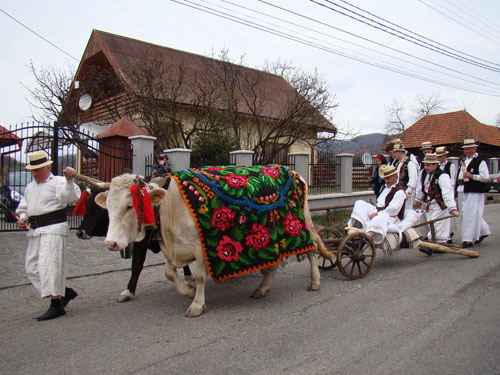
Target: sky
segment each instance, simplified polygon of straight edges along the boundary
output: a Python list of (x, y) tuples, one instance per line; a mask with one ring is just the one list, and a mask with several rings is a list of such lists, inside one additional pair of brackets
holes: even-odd
[[(59, 1), (0, 1), (0, 43), (2, 54), (0, 61), (0, 125), (7, 126), (31, 121), (32, 111), (27, 100), (28, 93), (24, 86), (34, 87), (34, 80), (28, 68), (30, 61), (38, 68), (50, 66), (66, 71), (69, 64), (76, 70), (93, 29), (104, 31), (206, 56), (226, 48), (232, 60), (239, 61), (242, 55), (245, 66), (260, 68), (267, 62), (286, 61), (308, 73), (318, 72), (338, 104), (331, 121), (338, 127), (359, 134), (383, 132), (388, 118), (387, 111), (395, 99), (404, 105), (407, 125), (413, 124), (412, 112), (417, 97), (426, 98), (432, 95), (440, 95), (444, 112), (466, 110), (482, 123), (495, 125), (500, 111), (500, 64), (500, 29), (500, 0), (261, 0), (199, 0), (103, 1), (87, 0), (83, 2)], [(242, 24), (251, 22), (254, 27)]]

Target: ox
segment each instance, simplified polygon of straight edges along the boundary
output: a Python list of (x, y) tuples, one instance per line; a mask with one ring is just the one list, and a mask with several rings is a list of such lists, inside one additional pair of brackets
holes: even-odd
[[(123, 258), (127, 258), (131, 256), (131, 275), (126, 289), (122, 291), (116, 301), (119, 302), (126, 302), (132, 299), (135, 294), (138, 281), (144, 265), (148, 249), (155, 253), (161, 251), (157, 240), (152, 240), (152, 230), (148, 230), (143, 240), (137, 242), (133, 242), (127, 247), (127, 251), (121, 252)], [(106, 236), (109, 223), (108, 212), (95, 203), (95, 196), (108, 186), (104, 184), (91, 187), (91, 192), (88, 196), (85, 202), (85, 214), (79, 227), (76, 232), (76, 236), (83, 240), (90, 240), (93, 236), (102, 237)], [(188, 266), (183, 268), (185, 280), (192, 280), (192, 275)], [(86, 180), (87, 184), (90, 181)]]
[[(167, 189), (156, 188), (148, 192), (152, 202), (160, 205), (159, 212), (161, 219), (161, 230), (162, 238), (160, 245), (162, 251), (166, 258), (165, 271), (166, 277), (173, 282), (177, 290), (180, 294), (194, 299), (185, 313), (186, 317), (195, 317), (201, 315), (205, 309), (205, 282), (209, 276), (197, 226), (181, 194), (180, 187), (175, 183), (169, 183)], [(96, 203), (102, 207), (107, 208), (110, 222), (105, 242), (108, 249), (115, 251), (122, 250), (131, 242), (141, 242), (145, 236), (145, 230), (138, 225), (138, 215), (134, 208), (131, 187), (135, 183), (133, 175), (123, 175), (114, 178), (111, 183), (109, 191), (101, 193), (96, 197)], [(305, 227), (316, 249), (320, 251), (323, 256), (330, 259), (331, 255), (326, 249), (320, 237), (314, 229), (307, 202), (305, 198), (303, 214), (305, 222)], [(252, 295), (253, 298), (260, 298), (265, 296), (269, 293), (272, 279), (279, 265), (278, 262), (260, 270), (264, 276), (262, 281)], [(320, 290), (320, 276), (318, 266), (318, 254), (316, 250), (306, 252), (310, 263), (310, 274), (311, 280), (307, 290)], [(183, 267), (196, 261), (194, 272), (195, 291), (177, 276), (176, 268)], [(273, 199), (275, 195), (269, 194), (266, 199)], [(296, 178), (304, 183), (301, 177)]]

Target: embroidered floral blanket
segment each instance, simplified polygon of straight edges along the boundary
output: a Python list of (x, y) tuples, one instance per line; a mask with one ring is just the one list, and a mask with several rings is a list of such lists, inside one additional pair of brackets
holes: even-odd
[(258, 270), (277, 263), (284, 257), (309, 251), (314, 249), (310, 233), (304, 218), (305, 190), (304, 182), (298, 178), (298, 174), (282, 166), (272, 165), (247, 167), (231, 166), (208, 167), (178, 171), (170, 174), (176, 181), (197, 226), (208, 270), (213, 280), (222, 280)]

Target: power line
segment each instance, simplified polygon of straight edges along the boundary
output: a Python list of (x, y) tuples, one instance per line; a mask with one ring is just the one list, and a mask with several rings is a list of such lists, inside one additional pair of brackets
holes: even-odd
[[(426, 40), (432, 43), (445, 48), (480, 61), (495, 65), (500, 66), (499, 64), (479, 58), (458, 50), (433, 40), (422, 35), (414, 32), (408, 29), (394, 23), (388, 20), (378, 16), (372, 13), (354, 5), (350, 3), (345, 0), (339, 0), (352, 7), (370, 15), (371, 16), (381, 20), (387, 23), (403, 30)], [(449, 0), (444, 0), (447, 1)]]
[(497, 32), (500, 31), (500, 26), (497, 26), (499, 25), (493, 23), (477, 12), (471, 8), (464, 4), (460, 1), (459, 0), (455, 0), (456, 2), (462, 6), (467, 9), (471, 12), (478, 16), (479, 17), (475, 17), (471, 15), (472, 18), (474, 18), (480, 22), (481, 22), (489, 24), (489, 26), (495, 29), (497, 29)]
[[(439, 71), (435, 69), (428, 67), (391, 55), (378, 51), (344, 39), (339, 38), (305, 26), (302, 24), (291, 22), (286, 20), (242, 5), (236, 4), (228, 0), (221, 0), (224, 2), (243, 9), (289, 24), (333, 39), (339, 40), (343, 42), (388, 57), (413, 65), (455, 78), (462, 79), (469, 82), (477, 84), (477, 82), (462, 78), (460, 78), (455, 75)], [(363, 39), (399, 53), (441, 68), (447, 70), (452, 71), (461, 75), (469, 77), (479, 81), (489, 83), (496, 86), (500, 86), (500, 84), (482, 79), (433, 62), (384, 45), (361, 37)], [(311, 21), (313, 21), (329, 27), (331, 26), (303, 15), (270, 3), (260, 0), (260, 2), (278, 9)], [(496, 89), (496, 88), (489, 85), (481, 84), (482, 85), (489, 88)], [(209, 2), (203, 0), (204, 4)], [(366, 56), (370, 59), (374, 57)], [(354, 36), (359, 37), (358, 35), (354, 34)], [(235, 12), (231, 8), (230, 11)], [(228, 10), (227, 8), (219, 7)], [(343, 48), (338, 46), (334, 47)], [(347, 50), (353, 53), (355, 52)]]
[[(428, 43), (406, 34), (361, 15), (329, 0), (323, 0), (326, 2), (340, 8), (357, 15), (381, 26), (381, 27), (372, 24), (338, 10), (330, 7), (315, 0), (308, 0), (314, 3), (325, 8), (350, 18), (386, 33), (407, 41), (411, 43), (457, 60), (489, 70), (497, 72), (500, 72), (500, 69), (492, 67), (482, 63), (474, 62), (470, 59), (458, 56), (457, 54), (446, 51), (438, 47), (433, 46)], [(386, 31), (384, 28), (390, 29)]]
[[(476, 30), (470, 28), (466, 25), (458, 20), (454, 18), (442, 11), (425, 2), (422, 0), (418, 0), (419, 2), (423, 4), (444, 16), (445, 17), (451, 20), (469, 30), (487, 39), (496, 44), (500, 43), (499, 42), (488, 35), (480, 32)], [(445, 8), (448, 11), (454, 14), (456, 13), (452, 12)]]
[(49, 44), (65, 54), (71, 58), (77, 61), (80, 61), (74, 57), (67, 52), (62, 49), (39, 34), (24, 24), (2, 9), (0, 9), (0, 11), (13, 20), (23, 27), (25, 28)]
[(184, 3), (177, 0), (169, 0), (175, 3), (213, 15), (262, 31), (296, 42), (318, 49), (341, 56), (370, 65), (407, 76), (438, 84), (445, 86), (472, 92), (494, 96), (500, 96), (500, 94), (496, 91), (480, 91), (476, 89), (454, 83), (436, 79), (437, 78), (423, 76), (422, 74), (415, 74), (396, 69), (390, 66), (386, 66), (361, 59), (355, 56), (349, 55), (315, 43), (275, 30), (235, 16), (232, 14), (225, 13), (197, 3), (187, 0)]

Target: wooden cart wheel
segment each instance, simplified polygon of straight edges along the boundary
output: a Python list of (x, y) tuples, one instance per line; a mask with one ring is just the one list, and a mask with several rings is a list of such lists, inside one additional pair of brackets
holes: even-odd
[(346, 277), (350, 279), (360, 279), (367, 275), (373, 267), (376, 257), (376, 247), (370, 236), (363, 232), (351, 232), (343, 241), (340, 246), (337, 253), (337, 261), (340, 272)]
[[(328, 251), (333, 252), (337, 252), (337, 246), (330, 240), (334, 239), (338, 239), (342, 237), (342, 234), (337, 230), (333, 228), (326, 227), (318, 230), (318, 232), (326, 247)], [(337, 257), (335, 256), (330, 259), (326, 259), (319, 253), (318, 266), (321, 271), (326, 271), (331, 270), (337, 266)]]

